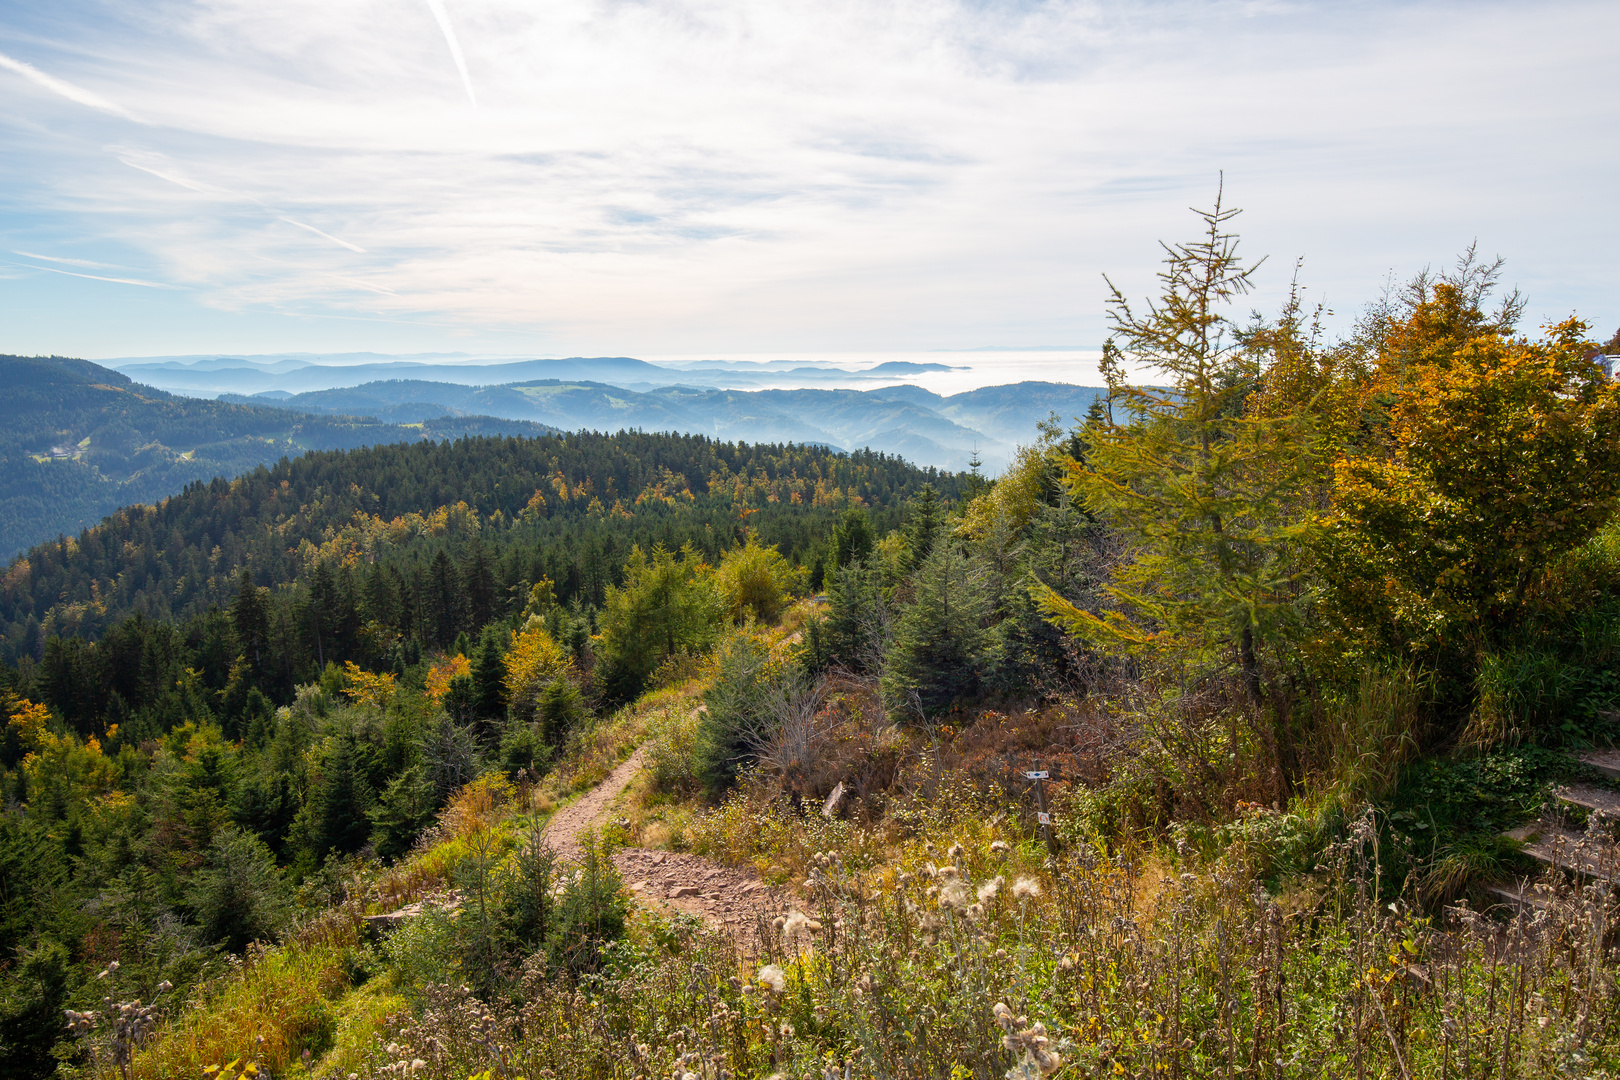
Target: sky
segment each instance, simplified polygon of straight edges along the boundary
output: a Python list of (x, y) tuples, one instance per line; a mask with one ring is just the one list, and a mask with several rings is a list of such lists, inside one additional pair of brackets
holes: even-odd
[(1097, 346), (1106, 334), (1104, 272), (1134, 296), (1152, 290), (1160, 241), (1189, 238), (1221, 179), (1247, 254), (1268, 257), (1252, 305), (1274, 310), (1294, 274), (1342, 325), (1386, 285), (1477, 243), (1529, 297), (1529, 324), (1581, 313), (1606, 337), (1620, 324), (1620, 5), (1612, 3), (950, 2), (943, 0), (147, 0), (140, 3), (0, 0), (0, 352), (101, 357), (219, 352), (459, 350), (491, 355), (744, 355), (908, 352), (995, 346)]

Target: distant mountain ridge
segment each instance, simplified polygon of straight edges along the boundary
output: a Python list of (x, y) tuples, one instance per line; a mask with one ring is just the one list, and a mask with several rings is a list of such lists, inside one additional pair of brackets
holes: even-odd
[(975, 453), (992, 473), (1008, 462), (1017, 446), (1035, 440), (1039, 423), (1055, 413), (1064, 424), (1084, 414), (1101, 389), (1046, 382), (1025, 382), (944, 396), (910, 385), (871, 389), (727, 390), (683, 385), (633, 390), (601, 381), (548, 379), (487, 386), (471, 386), (412, 379), (390, 379), (357, 386), (292, 395), (224, 396), (225, 400), (332, 414), (365, 415), (396, 423), (415, 423), (429, 416), (475, 414), (535, 421), (564, 429), (675, 431), (695, 432), (726, 440), (798, 442), (852, 450), (867, 448), (901, 456), (916, 463), (954, 470), (967, 469)]
[(956, 369), (947, 363), (889, 360), (868, 368), (806, 362), (803, 358), (765, 361), (702, 360), (679, 364), (657, 364), (630, 357), (496, 358), (469, 357), (464, 354), (420, 354), (402, 357), (371, 353), (342, 354), (270, 354), (262, 356), (217, 355), (119, 358), (106, 364), (143, 383), (174, 392), (200, 396), (273, 393), (296, 394), (403, 378), (460, 385), (490, 386), (544, 379), (596, 381), (635, 390), (675, 385), (750, 389), (780, 386), (784, 381), (807, 386), (881, 382)]
[(408, 425), (335, 414), (322, 414), (178, 396), (137, 383), (127, 376), (91, 362), (71, 358), (0, 356), (0, 503), (0, 559), (63, 533), (74, 534), (124, 505), (153, 502), (182, 490), (189, 483), (238, 474), (313, 449), (343, 449), (375, 444), (493, 434), (545, 434), (555, 429), (520, 418), (426, 416)]

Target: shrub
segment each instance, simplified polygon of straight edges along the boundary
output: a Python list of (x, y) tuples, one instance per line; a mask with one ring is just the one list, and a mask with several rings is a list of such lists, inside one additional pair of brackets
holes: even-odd
[(390, 782), (370, 814), (373, 825), (371, 841), (378, 858), (390, 861), (400, 858), (412, 848), (423, 831), (432, 823), (436, 808), (432, 785), (421, 765), (412, 765)]
[(270, 1075), (283, 1075), (306, 1050), (317, 1055), (331, 1045), (336, 1032), (336, 1014), (329, 1002), (347, 988), (348, 954), (357, 944), (353, 921), (343, 920), (325, 940), (302, 943), (296, 941), (272, 950), (250, 951), (240, 970), (211, 987), (177, 1018), (159, 1029), (157, 1039), (147, 1052), (134, 1055), (134, 1076), (156, 1080), (198, 1076), (205, 1067), (237, 1059), (254, 1060)]
[(447, 912), (432, 906), (420, 916), (406, 920), (382, 941), (381, 948), (396, 985), (407, 994), (414, 996), (420, 995), (422, 988), (445, 978), (454, 968), (458, 957), (454, 926)]
[[(607, 844), (595, 835), (588, 833), (580, 839), (580, 861), (571, 871), (564, 871), (562, 892), (554, 910), (555, 926), (546, 934), (548, 955), (553, 965), (573, 974), (595, 971), (602, 961), (604, 947), (623, 937), (629, 907), (620, 877), (611, 860)], [(536, 860), (537, 869), (544, 865)]]
[(697, 745), (703, 716), (698, 710), (678, 705), (663, 709), (650, 720), (646, 756), (647, 765), (655, 790), (672, 795), (687, 795), (695, 793), (701, 786)]
[(896, 628), (893, 652), (883, 679), (884, 694), (892, 710), (921, 719), (934, 716), (965, 696), (975, 693), (990, 666), (993, 636), (983, 628), (992, 610), (982, 574), (952, 543), (938, 543), (923, 562), (914, 581), (915, 601), (903, 609)]
[(187, 893), (188, 902), (207, 940), (223, 943), (230, 951), (239, 952), (252, 940), (272, 941), (286, 926), (291, 914), (292, 892), (268, 847), (256, 836), (230, 825), (218, 831), (202, 866), (191, 878)]
[(725, 553), (716, 571), (715, 580), (725, 604), (728, 617), (736, 623), (751, 618), (763, 624), (775, 624), (794, 593), (804, 588), (805, 571), (789, 563), (774, 546), (761, 546), (751, 530), (744, 544)]
[(805, 676), (791, 656), (773, 656), (766, 644), (745, 630), (729, 636), (720, 649), (715, 680), (704, 696), (704, 706), (695, 749), (696, 771), (710, 797), (718, 798), (734, 783), (739, 772), (767, 748), (797, 699), (805, 693)]

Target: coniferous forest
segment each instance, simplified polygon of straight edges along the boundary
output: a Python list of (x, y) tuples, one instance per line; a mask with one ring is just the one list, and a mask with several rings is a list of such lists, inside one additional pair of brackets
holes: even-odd
[(1387, 293), (1337, 336), (1295, 291), (1274, 315), (1239, 315), (1256, 273), (1218, 203), (1189, 242), (1167, 246), (1155, 298), (1111, 294), (1106, 393), (1084, 417), (1051, 417), (999, 478), (922, 470), (885, 455), (633, 432), (427, 441), (308, 453), (114, 515), (12, 560), (0, 585), (5, 728), (0, 749), (0, 1060), (13, 1076), (641, 1077), (1499, 1077), (1620, 1075), (1620, 754), (1620, 390), (1591, 327), (1576, 319), (1527, 332), (1521, 299), (1474, 252)]

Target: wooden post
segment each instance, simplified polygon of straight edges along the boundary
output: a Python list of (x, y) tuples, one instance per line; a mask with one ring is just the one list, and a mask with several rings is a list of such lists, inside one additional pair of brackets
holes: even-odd
[(1051, 855), (1057, 856), (1057, 845), (1051, 829), (1051, 820), (1045, 797), (1044, 786), (1049, 774), (1048, 770), (1039, 767), (1039, 762), (1032, 761), (1031, 769), (1025, 771), (1025, 777), (1034, 784), (1037, 797), (1038, 811), (1038, 821), (1041, 827), (1042, 834)]

